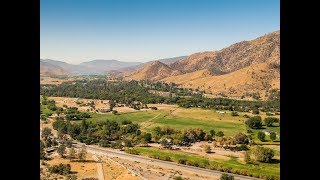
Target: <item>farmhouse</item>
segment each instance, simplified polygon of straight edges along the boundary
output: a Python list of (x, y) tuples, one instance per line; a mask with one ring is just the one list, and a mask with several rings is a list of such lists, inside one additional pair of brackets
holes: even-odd
[(269, 135), (274, 131), (268, 130), (262, 130), (262, 132), (263, 132), (267, 135)]

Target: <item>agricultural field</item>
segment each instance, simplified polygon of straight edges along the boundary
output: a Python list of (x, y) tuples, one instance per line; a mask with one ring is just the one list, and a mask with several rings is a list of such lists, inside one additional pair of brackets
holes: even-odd
[[(259, 131), (266, 130), (271, 130), (280, 135), (280, 127), (278, 122), (274, 123), (272, 127), (266, 127), (263, 120), (267, 117), (275, 117), (279, 118), (279, 115), (267, 116), (265, 112), (259, 112), (259, 114), (253, 114), (250, 112), (237, 112), (237, 115), (232, 114), (232, 111), (197, 108), (184, 108), (177, 105), (161, 104), (147, 104), (148, 107), (156, 107), (156, 109), (146, 108), (137, 110), (127, 106), (114, 106), (111, 112), (103, 113), (92, 111), (86, 109), (87, 103), (93, 102), (98, 107), (109, 107), (109, 101), (107, 100), (58, 97), (46, 97), (46, 104), (40, 106), (43, 114), (53, 114), (49, 116), (46, 123), (41, 122), (41, 127), (55, 128), (51, 124), (57, 121), (55, 117), (65, 118), (64, 113), (68, 113), (68, 108), (75, 107), (81, 112), (90, 115), (83, 119), (73, 120), (69, 121), (75, 126), (82, 127), (84, 122), (89, 123), (91, 127), (95, 127), (100, 132), (94, 133), (98, 135), (104, 132), (98, 124), (109, 122), (115, 122), (119, 124), (120, 130), (125, 127), (124, 120), (131, 123), (132, 127), (136, 124), (143, 134), (148, 133), (155, 135), (154, 130), (156, 127), (165, 128), (169, 127), (182, 132), (187, 129), (199, 128), (209, 135), (211, 130), (217, 132), (222, 131), (225, 138), (234, 137), (241, 132), (251, 137), (254, 143), (273, 150), (274, 156), (271, 163), (260, 162), (248, 163), (245, 160), (245, 151), (235, 151), (221, 148), (223, 146), (218, 147), (207, 140), (198, 142), (192, 142), (188, 147), (181, 146), (177, 148), (164, 148), (161, 143), (153, 141), (146, 147), (141, 147), (134, 145), (130, 147), (115, 145), (115, 141), (111, 140), (106, 148), (119, 148), (128, 153), (139, 154), (139, 155), (178, 163), (180, 159), (183, 159), (187, 165), (201, 167), (226, 172), (263, 178), (267, 176), (279, 177), (280, 157), (280, 136), (276, 139), (272, 141), (267, 134), (264, 142), (260, 141), (257, 135)], [(248, 128), (245, 123), (248, 118), (259, 115), (262, 119), (263, 128), (255, 129)], [(100, 143), (99, 139), (94, 141), (86, 139), (87, 136), (82, 136), (84, 141), (77, 139), (83, 142), (91, 144)], [(62, 108), (62, 115), (58, 115), (52, 109), (53, 103), (57, 110)], [(211, 153), (208, 153), (203, 150), (205, 146), (211, 146)], [(128, 134), (122, 134), (130, 138), (134, 137), (133, 135), (136, 129)], [(59, 127), (52, 132), (57, 136), (57, 129), (59, 132)], [(40, 102), (44, 102), (44, 98), (41, 95)], [(249, 148), (255, 146), (248, 143)], [(145, 137), (140, 135), (138, 138)], [(74, 138), (74, 135), (69, 134)], [(133, 139), (130, 140), (134, 143)], [(112, 112), (117, 111), (117, 113)]]
[[(221, 114), (213, 110), (209, 110), (198, 108), (182, 108), (172, 105), (168, 105), (163, 107), (159, 106), (159, 110), (143, 110), (131, 112), (126, 112), (115, 115), (111, 113), (106, 114), (92, 113), (88, 113), (92, 116), (87, 120), (93, 122), (109, 120), (114, 120), (120, 122), (123, 120), (129, 120), (140, 125), (142, 130), (150, 133), (151, 129), (157, 126), (163, 127), (164, 126), (169, 126), (176, 129), (183, 130), (187, 128), (200, 128), (206, 131), (213, 129), (217, 131), (223, 131), (226, 136), (232, 136), (236, 134), (241, 132), (246, 134), (246, 127), (244, 121), (248, 118), (244, 118), (243, 115), (246, 114), (253, 115), (250, 113), (239, 113), (239, 116), (231, 116), (231, 111), (225, 111), (225, 114)], [(274, 131), (278, 134), (280, 134), (280, 129), (275, 122), (276, 127), (263, 127), (267, 129)], [(252, 138), (256, 139), (256, 133), (261, 130), (253, 130)], [(266, 117), (265, 115), (261, 115), (261, 117)], [(158, 106), (153, 104), (153, 106)], [(113, 108), (116, 110), (118, 108)]]

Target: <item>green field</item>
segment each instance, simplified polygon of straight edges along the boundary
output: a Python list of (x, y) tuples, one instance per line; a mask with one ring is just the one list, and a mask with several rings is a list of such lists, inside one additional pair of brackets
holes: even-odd
[[(231, 136), (236, 134), (240, 132), (245, 132), (246, 128), (243, 122), (246, 119), (242, 117), (233, 117), (229, 114), (221, 115), (212, 110), (203, 110), (199, 108), (187, 109), (183, 108), (179, 108), (182, 112), (175, 114), (170, 114), (168, 110), (144, 111), (128, 113), (118, 114), (120, 115), (109, 114), (105, 114), (89, 113), (93, 117), (88, 119), (88, 121), (97, 122), (97, 121), (114, 120), (120, 122), (125, 119), (141, 125), (141, 129), (148, 132), (154, 127), (159, 126), (169, 126), (181, 130), (188, 128), (200, 128), (206, 131), (213, 129), (216, 131), (223, 131), (226, 136)], [(192, 115), (193, 112), (196, 115)], [(191, 113), (187, 112), (190, 111)]]
[(220, 160), (208, 160), (208, 158), (203, 156), (197, 155), (193, 155), (181, 152), (179, 152), (172, 150), (162, 150), (154, 148), (153, 148), (134, 147), (136, 148), (133, 149), (141, 155), (159, 159), (165, 159), (166, 157), (170, 157), (170, 161), (177, 162), (178, 164), (179, 159), (184, 159), (191, 162), (200, 164), (199, 165), (199, 167), (204, 166), (208, 168), (213, 167), (218, 170), (222, 167), (231, 167), (233, 171), (233, 172), (238, 171), (244, 170), (247, 171), (247, 174), (270, 175), (278, 177), (280, 173), (280, 163), (259, 163), (255, 165), (251, 164), (245, 164), (241, 163), (236, 159), (238, 158), (233, 158), (233, 157), (226, 161)]
[[(142, 111), (127, 113), (120, 113), (119, 115), (115, 115), (110, 113), (106, 114), (91, 113), (89, 114), (93, 117), (88, 119), (88, 121), (97, 122), (97, 121), (114, 120), (120, 122), (123, 120), (129, 120), (135, 123), (140, 124), (143, 131), (149, 132), (153, 127), (160, 126), (169, 126), (181, 130), (188, 128), (201, 128), (207, 132), (212, 129), (216, 131), (223, 131), (226, 136), (232, 136), (240, 132), (245, 133), (247, 129), (243, 121), (247, 120), (243, 116), (244, 113), (240, 113), (240, 116), (231, 116), (230, 111), (225, 114), (220, 114), (213, 110), (206, 110), (199, 108), (174, 108), (177, 110), (171, 114), (169, 109), (162, 110)], [(274, 131), (278, 134), (280, 133), (280, 127), (263, 127)], [(256, 135), (259, 130), (253, 130), (252, 136), (255, 141), (259, 141), (256, 136)], [(267, 141), (270, 136), (266, 136)], [(277, 142), (272, 144), (278, 144)]]

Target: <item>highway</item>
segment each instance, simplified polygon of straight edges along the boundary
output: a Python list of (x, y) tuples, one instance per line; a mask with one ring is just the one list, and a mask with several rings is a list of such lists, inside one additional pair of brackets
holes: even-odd
[[(220, 171), (201, 168), (179, 164), (171, 162), (159, 160), (141, 156), (129, 154), (122, 151), (113, 150), (96, 146), (94, 145), (86, 145), (82, 143), (74, 143), (76, 144), (72, 144), (76, 147), (80, 147), (83, 145), (87, 146), (86, 147), (88, 152), (101, 155), (105, 155), (111, 157), (118, 157), (118, 158), (130, 160), (157, 166), (161, 166), (165, 167), (179, 170), (183, 170), (200, 174), (212, 175), (215, 176), (219, 177), (225, 172), (220, 172)], [(235, 180), (258, 180), (258, 178), (228, 173), (226, 173), (234, 176)]]

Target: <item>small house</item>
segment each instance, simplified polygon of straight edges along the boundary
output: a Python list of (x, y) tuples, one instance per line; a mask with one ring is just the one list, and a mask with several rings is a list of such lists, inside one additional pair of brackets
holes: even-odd
[(268, 130), (263, 130), (261, 131), (265, 133), (265, 135), (269, 135), (274, 131)]

